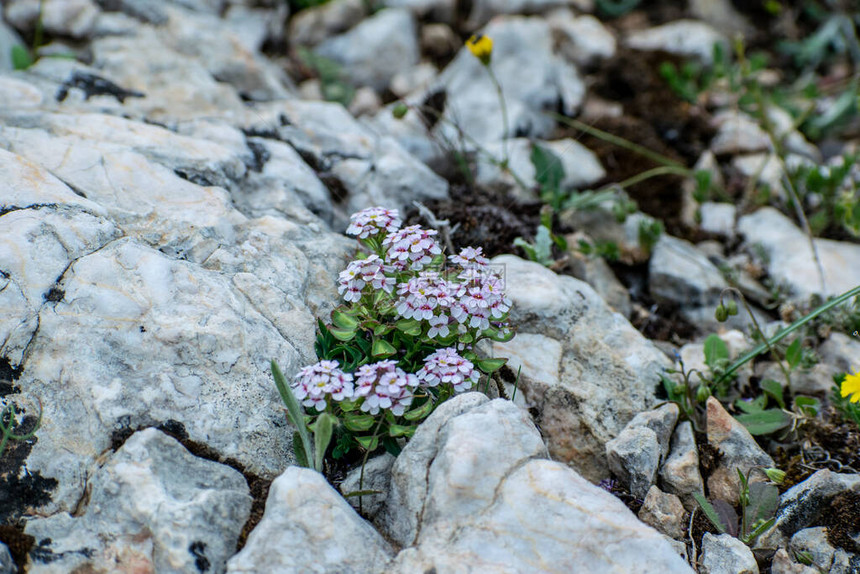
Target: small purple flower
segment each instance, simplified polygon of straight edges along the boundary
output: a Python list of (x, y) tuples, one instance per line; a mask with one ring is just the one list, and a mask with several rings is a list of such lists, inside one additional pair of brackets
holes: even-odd
[(416, 375), (406, 373), (396, 365), (394, 360), (384, 360), (375, 363), (362, 366), (356, 373), (356, 386), (354, 397), (363, 397), (363, 401), (360, 407), (362, 411), (375, 415), (379, 413), (380, 409), (390, 409), (394, 415), (401, 416), (412, 401), (413, 396), (412, 389), (418, 386), (419, 381)]
[(349, 218), (351, 222), (346, 231), (347, 234), (363, 239), (367, 238), (371, 235), (376, 235), (383, 231), (387, 233), (392, 233), (399, 229), (402, 222), (399, 218), (399, 212), (395, 209), (387, 209), (380, 207), (370, 207), (354, 214)]
[(433, 256), (441, 254), (441, 249), (432, 237), (438, 233), (434, 230), (425, 230), (416, 224), (396, 231), (387, 236), (383, 241), (383, 246), (387, 247), (385, 258), (386, 262), (398, 270), (407, 270), (420, 271), (433, 260)]
[(356, 302), (360, 300), (362, 291), (367, 284), (371, 284), (375, 288), (391, 292), (394, 286), (393, 279), (388, 278), (384, 273), (388, 270), (381, 259), (377, 255), (373, 254), (364, 259), (354, 260), (348, 264), (347, 269), (340, 273), (338, 281), (339, 285), (338, 289), (340, 293), (344, 295), (344, 299), (349, 302)]
[(345, 373), (340, 369), (338, 361), (323, 360), (315, 364), (302, 368), (295, 378), (294, 382), (291, 386), (293, 394), (306, 407), (315, 407), (317, 411), (324, 411), (327, 405), (328, 398), (338, 401), (352, 397), (354, 393), (353, 378), (351, 374)]
[(461, 250), (459, 255), (453, 255), (449, 256), (449, 260), (454, 263), (461, 266), (464, 270), (481, 270), (486, 269), (489, 265), (489, 261), (482, 253), (482, 248), (476, 248), (468, 247)]
[(462, 357), (451, 347), (441, 349), (426, 357), (424, 361), (425, 365), (418, 371), (417, 375), (420, 381), (428, 386), (434, 387), (440, 384), (448, 384), (452, 385), (454, 392), (459, 393), (464, 392), (472, 388), (478, 381), (480, 374), (474, 367), (473, 363)]

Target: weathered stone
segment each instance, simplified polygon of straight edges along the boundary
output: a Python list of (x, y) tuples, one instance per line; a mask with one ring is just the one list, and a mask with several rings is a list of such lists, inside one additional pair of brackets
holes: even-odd
[(7, 546), (0, 542), (0, 574), (16, 574), (18, 569)]
[(653, 484), (660, 464), (667, 454), (671, 435), (679, 414), (678, 406), (673, 403), (668, 403), (655, 410), (639, 413), (630, 421), (616, 438), (606, 443), (607, 457), (610, 469), (630, 491), (636, 498), (643, 499)]
[(347, 502), (329, 485), (321, 474), (309, 469), (290, 467), (271, 484), (263, 518), (249, 536), (244, 548), (229, 560), (226, 571), (230, 574), (268, 572), (274, 573), (303, 572), (313, 573), (340, 572), (347, 574), (358, 574), (366, 572), (382, 572), (391, 557), (392, 549), (373, 528), (358, 515)]
[(772, 143), (767, 133), (762, 129), (758, 123), (746, 114), (741, 112), (728, 110), (716, 114), (713, 120), (713, 124), (718, 129), (710, 144), (710, 152), (720, 155), (766, 151), (771, 149)]
[(301, 11), (290, 19), (289, 41), (293, 47), (302, 46), (312, 47), (318, 44), (327, 38), (346, 31), (357, 22), (361, 21), (367, 13), (368, 7), (362, 0), (334, 0), (320, 5), (311, 7)]
[(715, 266), (689, 242), (664, 234), (659, 239), (652, 254), (649, 266), (649, 286), (651, 294), (656, 300), (673, 302), (683, 305), (692, 305), (703, 306), (716, 305), (722, 291), (728, 284)]
[[(559, 367), (554, 364), (556, 352), (548, 356), (547, 368), (532, 376), (532, 371), (524, 365), (519, 391), (528, 404), (536, 406), (540, 413), (539, 424), (546, 438), (550, 453), (557, 460), (568, 462), (590, 480), (597, 481), (608, 477), (605, 449), (606, 442), (614, 438), (633, 417), (657, 403), (654, 393), (660, 379), (660, 373), (671, 364), (663, 353), (643, 337), (619, 314), (613, 313), (589, 285), (570, 277), (559, 276), (541, 265), (507, 255), (493, 258), (493, 264), (503, 266), (507, 295), (514, 302), (510, 320), (519, 326), (519, 332), (554, 339), (557, 343), (543, 342), (553, 349), (561, 348)], [(508, 356), (506, 349), (517, 347), (515, 338), (510, 344), (494, 346), (496, 356)], [(560, 376), (554, 381), (547, 380), (557, 371)]]
[(814, 524), (830, 507), (835, 497), (846, 492), (860, 493), (860, 475), (835, 473), (826, 469), (817, 472), (803, 482), (792, 487), (781, 496), (779, 508), (776, 513), (774, 525), (757, 540), (757, 546), (762, 548), (783, 546), (798, 531)]
[(401, 552), (387, 571), (393, 573), (466, 571), (532, 572), (546, 569), (548, 564), (560, 571), (606, 572), (615, 569), (626, 572), (692, 572), (660, 534), (638, 521), (618, 499), (589, 483), (563, 464), (541, 459), (547, 454), (534, 427), (521, 410), (501, 399), (490, 401), (475, 393), (467, 393), (444, 403), (423, 423), (395, 463), (384, 525), (388, 534), (407, 545), (417, 537), (416, 545)]
[(346, 33), (323, 41), (315, 49), (316, 53), (340, 64), (343, 72), (355, 86), (368, 86), (380, 92), (388, 88), (390, 81), (397, 73), (406, 71), (419, 62), (418, 34), (414, 18), (408, 10), (389, 8), (384, 9), (363, 21)]
[(738, 539), (728, 534), (723, 534), (716, 536), (710, 533), (705, 533), (702, 542), (702, 565), (700, 571), (703, 574), (759, 574), (759, 569), (755, 557), (749, 547)]
[(358, 467), (349, 472), (340, 486), (340, 491), (344, 496), (361, 491), (380, 491), (375, 494), (351, 496), (346, 500), (357, 510), (361, 510), (363, 516), (372, 521), (384, 507), (389, 488), (391, 475), (391, 469), (396, 458), (387, 453), (368, 460), (366, 465)]
[(32, 519), (27, 522), (25, 533), (36, 538), (37, 544), (29, 553), (28, 572), (41, 573), (84, 571), (223, 572), (226, 560), (233, 554), (239, 534), (250, 513), (251, 499), (247, 484), (240, 473), (226, 466), (194, 457), (174, 439), (155, 429), (147, 429), (134, 434), (89, 478), (86, 496), (73, 514), (62, 512), (49, 517)]
[(482, 145), (500, 141), (514, 136), (544, 138), (549, 136), (555, 124), (554, 120), (543, 112), (560, 110), (573, 116), (584, 98), (585, 87), (575, 68), (553, 53), (551, 31), (543, 19), (511, 16), (494, 19), (482, 32), (494, 39), (493, 70), (501, 85), (507, 106), (509, 124), (506, 131), (496, 90), (492, 81), (480, 62), (464, 47), (439, 76), (436, 87), (445, 89), (447, 97), (443, 120), (436, 124), (434, 132), (450, 141), (460, 141), (462, 132)]
[(678, 540), (682, 539), (684, 535), (686, 511), (678, 496), (662, 492), (658, 487), (652, 486), (648, 491), (638, 515), (639, 519), (671, 538)]
[(819, 574), (819, 570), (810, 566), (794, 562), (784, 548), (779, 548), (772, 558), (771, 567), (771, 574)]
[(858, 361), (860, 357), (860, 339), (852, 336), (837, 332), (832, 332), (826, 341), (819, 346), (818, 350), (822, 363), (827, 365), (836, 370), (848, 373), (853, 373), (855, 369), (860, 368)]
[[(708, 491), (711, 498), (723, 500), (734, 506), (738, 501), (738, 487), (740, 483), (738, 470), (746, 475), (752, 467), (774, 467), (773, 459), (763, 451), (743, 425), (728, 414), (716, 398), (709, 397), (706, 404), (707, 414), (707, 432), (709, 444), (721, 452), (722, 456), (717, 467), (708, 479)], [(762, 480), (761, 473), (753, 473), (749, 480), (754, 481)]]
[(860, 245), (824, 239), (813, 239), (824, 274), (825, 286), (822, 287), (817, 264), (812, 254), (807, 236), (788, 218), (772, 207), (764, 207), (749, 215), (740, 218), (738, 227), (748, 246), (759, 245), (767, 255), (767, 269), (773, 281), (791, 286), (793, 296), (804, 299), (814, 294), (827, 296), (840, 294), (860, 284), (860, 265), (855, 264), (860, 260)]
[(713, 63), (713, 50), (714, 44), (721, 44), (725, 53), (729, 48), (728, 40), (707, 23), (693, 20), (678, 20), (659, 26), (630, 33), (626, 39), (627, 45), (633, 49), (649, 51), (661, 50), (681, 56), (695, 56), (703, 63), (708, 64)]
[(588, 15), (574, 16), (572, 12), (566, 9), (560, 9), (549, 14), (548, 21), (552, 29), (555, 39), (559, 44), (559, 49), (564, 56), (578, 65), (585, 66), (593, 65), (602, 60), (612, 58), (616, 52), (616, 40), (612, 33), (594, 16)]
[(660, 478), (663, 488), (668, 492), (678, 495), (683, 502), (686, 509), (691, 510), (698, 507), (692, 493), (704, 494), (704, 483), (699, 468), (699, 457), (692, 425), (688, 420), (678, 424), (672, 437), (670, 453), (660, 470)]
[(735, 221), (737, 209), (735, 205), (727, 203), (704, 202), (700, 207), (701, 221), (700, 226), (702, 230), (712, 234), (720, 236), (730, 240), (734, 238), (735, 234)]
[(35, 28), (37, 20), (41, 20), (41, 24), (47, 32), (53, 35), (66, 36), (79, 39), (88, 37), (93, 30), (95, 23), (100, 11), (97, 5), (91, 0), (9, 0), (4, 7), (4, 15), (7, 21), (20, 30)]

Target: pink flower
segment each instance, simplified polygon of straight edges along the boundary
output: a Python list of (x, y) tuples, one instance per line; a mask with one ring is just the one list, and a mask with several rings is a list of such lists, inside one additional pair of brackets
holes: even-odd
[(452, 385), (454, 392), (459, 393), (471, 389), (478, 381), (480, 374), (474, 367), (473, 363), (461, 357), (454, 349), (449, 347), (437, 351), (425, 358), (423, 367), (418, 371), (417, 375), (420, 381), (428, 386), (433, 387), (442, 384), (448, 384)]
[(396, 365), (394, 360), (385, 360), (375, 363), (362, 366), (356, 373), (356, 397), (364, 397), (360, 409), (373, 415), (379, 414), (380, 409), (390, 409), (394, 415), (401, 416), (412, 401), (412, 389), (419, 385), (417, 375), (406, 373)]
[(354, 214), (350, 218), (351, 222), (346, 231), (347, 234), (363, 239), (367, 238), (371, 235), (375, 235), (383, 231), (387, 233), (391, 233), (399, 229), (402, 222), (399, 218), (399, 212), (395, 209), (387, 209), (380, 207), (371, 207)]
[(338, 361), (330, 361), (324, 360), (315, 364), (302, 368), (295, 378), (294, 382), (291, 386), (293, 394), (306, 407), (315, 407), (318, 412), (326, 409), (328, 397), (337, 402), (354, 395), (353, 375), (345, 373), (340, 369)]
[(399, 230), (387, 236), (383, 241), (383, 246), (388, 248), (384, 259), (397, 270), (407, 270), (420, 271), (433, 260), (433, 256), (441, 254), (441, 249), (432, 237), (438, 233), (434, 230), (425, 230), (416, 224)]

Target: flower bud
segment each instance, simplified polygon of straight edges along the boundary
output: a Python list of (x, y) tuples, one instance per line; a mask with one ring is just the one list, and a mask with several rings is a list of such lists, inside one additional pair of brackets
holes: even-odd
[(726, 308), (729, 316), (734, 316), (738, 314), (738, 308), (737, 304), (734, 300), (730, 300), (732, 301), (729, 301)]
[(715, 313), (715, 319), (719, 322), (724, 322), (728, 319), (728, 315), (729, 315), (728, 311), (724, 305), (721, 304), (716, 307)]
[(407, 114), (409, 110), (408, 106), (404, 103), (400, 102), (392, 108), (392, 114), (395, 119), (401, 119)]
[(705, 384), (701, 384), (698, 388), (696, 392), (696, 398), (697, 402), (702, 404), (706, 402), (711, 395), (710, 388)]
[(786, 472), (781, 470), (777, 468), (765, 468), (764, 471), (768, 478), (773, 482), (777, 484), (782, 484), (784, 481), (786, 476)]

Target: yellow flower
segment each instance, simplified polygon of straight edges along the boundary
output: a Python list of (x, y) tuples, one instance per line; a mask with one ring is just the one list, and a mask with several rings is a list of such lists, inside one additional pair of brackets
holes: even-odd
[(491, 38), (481, 34), (471, 36), (467, 41), (466, 46), (470, 52), (482, 62), (485, 66), (489, 65), (492, 54), (493, 46), (493, 42)]
[(851, 395), (850, 402), (860, 403), (860, 371), (856, 372), (855, 374), (847, 374), (841, 386), (841, 396), (844, 397)]

